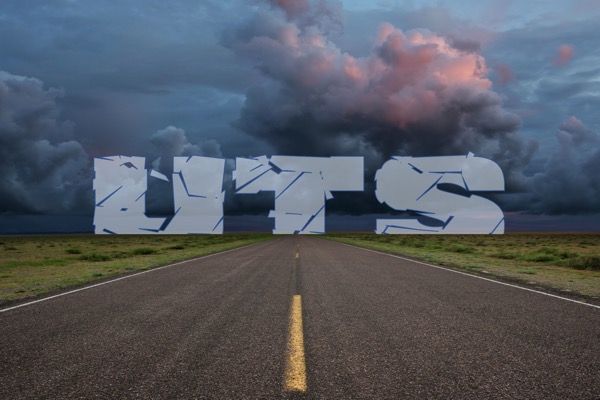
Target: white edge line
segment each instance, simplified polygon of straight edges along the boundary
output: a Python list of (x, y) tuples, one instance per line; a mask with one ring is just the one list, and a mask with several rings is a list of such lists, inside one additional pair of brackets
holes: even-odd
[(59, 297), (64, 296), (93, 288), (115, 282), (148, 273), (174, 266), (207, 258), (214, 256), (219, 255), (238, 250), (265, 242), (264, 240), (260, 242), (254, 243), (240, 247), (222, 251), (175, 263), (142, 271), (110, 280), (76, 289), (55, 295), (24, 303), (4, 309), (0, 309), (0, 313), (31, 305), (53, 299)]
[(400, 259), (427, 266), (449, 272), (451, 272), (483, 280), (494, 283), (519, 289), (555, 298), (579, 304), (595, 308), (600, 309), (600, 306), (552, 294), (532, 289), (495, 280), (468, 273), (426, 263), (400, 256), (366, 248), (332, 240), (334, 242), (347, 246), (359, 249), (366, 251), (384, 255), (391, 257)]

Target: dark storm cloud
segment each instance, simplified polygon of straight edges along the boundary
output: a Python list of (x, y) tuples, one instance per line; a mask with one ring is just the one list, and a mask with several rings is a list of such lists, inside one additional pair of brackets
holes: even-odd
[[(592, 166), (600, 164), (596, 131), (600, 123), (600, 115), (596, 112), (600, 105), (599, 90), (600, 69), (596, 67), (600, 62), (596, 39), (598, 27), (595, 21), (588, 19), (575, 22), (534, 22), (523, 27), (506, 31), (490, 44), (486, 52), (494, 63), (509, 63), (514, 79), (510, 85), (496, 86), (499, 93), (509, 100), (505, 102), (510, 110), (523, 116), (524, 123), (521, 131), (524, 136), (535, 138), (540, 142), (539, 150), (523, 169), (527, 177), (520, 179), (524, 189), (521, 193), (504, 196), (504, 210), (518, 210), (543, 214), (562, 214), (595, 213), (600, 212), (598, 173), (592, 171)], [(503, 83), (503, 75), (498, 75), (497, 82)], [(582, 122), (595, 129), (587, 128)]]
[[(278, 9), (279, 2), (270, 1), (267, 6), (261, 7), (241, 26), (226, 33), (224, 43), (241, 56), (252, 61), (265, 79), (247, 90), (245, 103), (236, 127), (275, 148), (273, 153), (320, 156), (353, 155), (365, 157), (365, 193), (338, 193), (328, 204), (328, 212), (359, 214), (391, 212), (389, 208), (379, 204), (374, 195), (374, 173), (392, 154), (421, 156), (463, 154), (469, 151), (496, 161), (505, 173), (508, 191), (520, 200), (529, 187), (524, 171), (530, 163), (537, 149), (537, 143), (523, 138), (518, 132), (521, 122), (520, 117), (504, 108), (502, 97), (492, 90), (485, 58), (480, 55), (481, 40), (488, 40), (489, 34), (453, 17), (444, 21), (438, 8), (412, 12), (410, 17), (394, 14), (395, 20), (420, 21), (434, 21), (446, 35), (437, 34), (425, 29), (402, 30), (384, 22), (368, 32), (369, 23), (360, 25), (360, 37), (371, 37), (370, 51), (354, 46), (335, 30), (322, 29), (318, 19), (301, 17), (302, 11), (312, 15), (311, 7), (322, 2), (303, 2), (291, 11), (284, 5)], [(367, 13), (369, 19), (385, 21), (379, 13)], [(497, 201), (504, 206), (510, 203), (500, 196)], [(344, 29), (349, 37), (354, 37), (351, 29)], [(356, 51), (356, 56), (342, 48)]]
[[(497, 161), (505, 172), (509, 194), (496, 197), (504, 209), (553, 213), (598, 210), (592, 201), (597, 192), (598, 145), (591, 140), (599, 125), (600, 55), (597, 50), (597, 22), (586, 18), (574, 24), (545, 19), (495, 34), (443, 7), (395, 7), (366, 11), (343, 11), (338, 0), (186, 1), (83, 1), (51, 0), (26, 2), (6, 0), (0, 8), (0, 52), (3, 70), (40, 80), (18, 78), (1, 96), (2, 124), (0, 212), (43, 212), (83, 210), (92, 213), (91, 168), (88, 158), (118, 154), (144, 156), (160, 170), (169, 173), (168, 159), (175, 155), (227, 156), (225, 213), (262, 213), (272, 207), (272, 194), (234, 196), (231, 178), (234, 157), (276, 153), (319, 156), (350, 155), (366, 157), (365, 193), (339, 193), (327, 206), (330, 212), (386, 212), (373, 197), (373, 174), (391, 154), (426, 155), (460, 154), (469, 151)], [(159, 214), (170, 207), (164, 199), (165, 184), (159, 183), (158, 196), (150, 202)], [(590, 127), (582, 130), (568, 117), (575, 114)], [(60, 116), (57, 103), (62, 92), (44, 87), (65, 87), (66, 96), (60, 98)], [(567, 207), (569, 201), (577, 201), (578, 206)], [(553, 139), (559, 124), (561, 133)]]
[(157, 131), (150, 139), (151, 143), (155, 146), (160, 153), (159, 157), (155, 162), (156, 169), (169, 177), (173, 170), (173, 157), (180, 156), (194, 156), (221, 157), (222, 155), (219, 144), (213, 139), (206, 140), (197, 144), (192, 144), (188, 139), (184, 130), (173, 126), (170, 126), (162, 130)]
[[(270, 7), (260, 7), (248, 22), (228, 36), (226, 43), (237, 53), (253, 61), (266, 79), (264, 83), (250, 87), (246, 94), (246, 102), (237, 126), (252, 136), (272, 143), (280, 154), (322, 155), (364, 155), (369, 169), (368, 178), (372, 178), (373, 169), (393, 155), (436, 155), (463, 154), (469, 151), (497, 160), (506, 172), (510, 184), (517, 182), (522, 166), (527, 164), (535, 145), (528, 143), (516, 134), (521, 122), (519, 117), (503, 108), (502, 99), (491, 89), (484, 58), (478, 54), (475, 42), (452, 40), (424, 29), (405, 32), (389, 24), (381, 24), (369, 56), (357, 57), (342, 51), (319, 26), (318, 20), (311, 25), (298, 23), (298, 15), (273, 8), (274, 2), (269, 2)], [(312, 3), (306, 2), (302, 10), (309, 10)]]
[(148, 176), (148, 191), (146, 197), (146, 210), (148, 214), (155, 215), (171, 215), (174, 211), (174, 206), (172, 180), (173, 166), (173, 157), (177, 157), (182, 156), (186, 157), (193, 156), (222, 157), (220, 146), (216, 140), (212, 139), (205, 140), (195, 143), (191, 143), (186, 134), (185, 130), (173, 126), (169, 126), (164, 129), (158, 131), (151, 136), (150, 141), (158, 154), (157, 158), (150, 156), (146, 157), (146, 168), (157, 170), (168, 178), (170, 182)]
[(61, 120), (57, 100), (64, 93), (57, 89), (45, 89), (42, 82), (36, 79), (12, 75), (0, 70), (0, 210), (15, 212), (34, 212), (57, 213), (68, 211), (81, 211), (91, 204), (89, 196), (90, 183), (89, 158), (80, 143), (72, 140), (72, 124)]
[[(141, 2), (112, 0), (100, 2), (55, 0), (23, 2), (8, 0), (0, 6), (0, 51), (3, 69), (20, 75), (33, 76), (52, 86), (64, 87), (68, 95), (63, 100), (63, 117), (75, 123), (74, 137), (94, 156), (120, 154), (145, 156), (153, 154), (154, 148), (147, 139), (159, 128), (172, 125), (184, 128), (192, 142), (217, 137), (222, 142), (235, 147), (240, 142), (239, 133), (230, 125), (241, 106), (243, 91), (259, 77), (251, 68), (219, 43), (219, 37), (225, 24), (236, 24), (236, 15), (245, 15), (249, 7), (245, 2), (198, 1), (180, 0), (167, 2), (155, 0)], [(244, 149), (254, 148), (244, 142)], [(230, 152), (239, 153), (234, 147)]]
[[(64, 141), (94, 157), (122, 154), (148, 157), (148, 165), (159, 156), (166, 159), (179, 154), (173, 143), (178, 137), (167, 138), (156, 133), (159, 128), (172, 125), (185, 130), (184, 154), (222, 155), (214, 137), (231, 146), (229, 152), (236, 154), (257, 150), (255, 145), (239, 138), (240, 134), (231, 127), (231, 121), (240, 110), (243, 91), (259, 75), (218, 43), (224, 20), (235, 24), (235, 11), (245, 14), (246, 5), (209, 0), (200, 2), (188, 1), (137, 1), (74, 2), (61, 0), (35, 1), (27, 3), (9, 0), (0, 7), (0, 45), (3, 68), (43, 80), (48, 84), (64, 87), (67, 94), (61, 100), (62, 118), (74, 122), (63, 130)], [(86, 165), (83, 172), (86, 176), (85, 199), (67, 194), (63, 197), (66, 210), (82, 209), (89, 213), (93, 212), (91, 165)], [(49, 201), (46, 209), (6, 197), (0, 211), (7, 212), (26, 212), (47, 211), (54, 207)], [(39, 140), (45, 140), (64, 151), (73, 149), (51, 138), (56, 134), (47, 130), (38, 130)], [(55, 170), (55, 180), (71, 180), (69, 175), (77, 174), (78, 165)], [(19, 191), (35, 199), (38, 192), (32, 180)], [(1, 167), (8, 168), (8, 161), (0, 160)]]
[(449, 44), (456, 49), (459, 50), (471, 53), (481, 53), (481, 44), (476, 40), (468, 38), (461, 38), (450, 34), (451, 35), (447, 35)]
[(559, 145), (558, 149), (548, 160), (543, 171), (535, 174), (531, 180), (531, 198), (530, 211), (552, 214), (572, 214), (588, 212), (600, 212), (600, 155), (600, 136), (586, 127), (577, 117), (571, 117), (561, 124), (556, 136)]

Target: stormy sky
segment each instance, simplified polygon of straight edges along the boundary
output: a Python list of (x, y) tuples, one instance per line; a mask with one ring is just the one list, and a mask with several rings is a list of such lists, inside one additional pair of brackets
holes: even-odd
[[(30, 1), (4, 0), (0, 6), (0, 233), (68, 231), (91, 231), (93, 158), (121, 154), (147, 157), (147, 165), (168, 174), (173, 156), (198, 155), (227, 158), (225, 215), (255, 214), (236, 224), (249, 228), (256, 216), (265, 216), (272, 207), (272, 195), (232, 195), (231, 174), (234, 157), (280, 154), (310, 156), (365, 156), (365, 193), (337, 195), (326, 205), (333, 224), (345, 220), (338, 215), (367, 215), (387, 213), (373, 195), (373, 173), (393, 155), (434, 156), (473, 153), (498, 162), (505, 175), (507, 191), (492, 197), (506, 213), (507, 229), (600, 230), (600, 24), (600, 8), (595, 0), (577, 0), (568, 2), (485, 0), (474, 2), (431, 0), (393, 1), (339, 0), (180, 0)], [(147, 201), (150, 212), (165, 213), (171, 205), (163, 184), (151, 181)], [(371, 230), (367, 219), (355, 226)]]

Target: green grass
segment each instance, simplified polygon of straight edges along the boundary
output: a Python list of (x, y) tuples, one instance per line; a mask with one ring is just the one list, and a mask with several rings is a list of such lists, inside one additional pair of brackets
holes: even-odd
[(515, 233), (503, 235), (377, 235), (371, 233), (328, 234), (329, 239), (392, 253), (400, 254), (486, 276), (494, 276), (512, 281), (521, 281), (541, 287), (593, 297), (600, 298), (600, 234), (536, 233)]
[(84, 284), (92, 281), (135, 271), (147, 269), (238, 247), (273, 238), (270, 234), (226, 234), (222, 235), (140, 235), (136, 236), (122, 235), (88, 235), (0, 237), (0, 306), (9, 302), (37, 296), (76, 285)]
[(586, 256), (582, 257), (579, 257), (575, 259), (569, 261), (567, 264), (569, 267), (581, 270), (593, 270), (600, 271), (600, 256)]
[[(222, 235), (153, 235), (131, 236), (91, 235), (13, 237), (0, 237), (0, 306), (11, 301), (29, 298), (61, 289), (125, 273), (146, 269), (237, 247), (273, 238), (270, 234), (226, 234)], [(539, 286), (600, 298), (600, 234), (559, 234), (519, 233), (502, 235), (377, 235), (370, 233), (328, 234), (329, 239), (393, 253), (401, 254), (473, 273), (526, 282)]]
[(157, 250), (153, 248), (144, 247), (142, 248), (137, 248), (132, 251), (132, 254), (135, 255), (147, 255), (154, 254), (158, 252)]
[(106, 254), (90, 253), (91, 254), (86, 254), (79, 257), (80, 260), (94, 262), (99, 262), (108, 261), (112, 260), (112, 257)]

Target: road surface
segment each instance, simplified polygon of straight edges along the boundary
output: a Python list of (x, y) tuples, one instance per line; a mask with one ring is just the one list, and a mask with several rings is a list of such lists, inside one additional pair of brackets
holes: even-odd
[(0, 313), (0, 399), (136, 398), (147, 399), (268, 399), (272, 398), (315, 399), (600, 399), (600, 309), (313, 237), (288, 236), (145, 273)]

